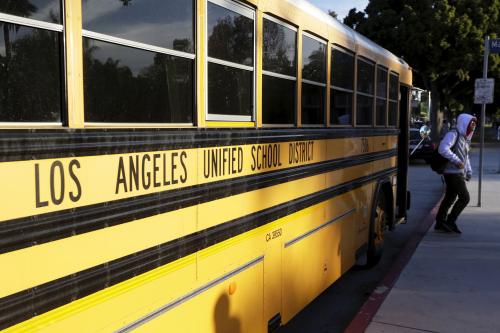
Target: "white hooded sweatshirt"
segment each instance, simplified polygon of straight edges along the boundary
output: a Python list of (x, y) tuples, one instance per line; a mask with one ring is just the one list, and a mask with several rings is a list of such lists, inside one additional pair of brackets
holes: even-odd
[[(439, 146), (438, 152), (444, 157), (450, 161), (446, 166), (443, 174), (462, 174), (470, 178), (472, 174), (472, 171), (469, 158), (470, 143), (473, 133), (472, 132), (467, 135), (467, 130), (471, 121), (476, 119), (475, 117), (469, 114), (463, 113), (458, 116), (456, 128), (446, 133)], [(461, 162), (465, 165), (464, 169), (460, 169), (457, 165)], [(451, 148), (454, 146), (453, 151)]]

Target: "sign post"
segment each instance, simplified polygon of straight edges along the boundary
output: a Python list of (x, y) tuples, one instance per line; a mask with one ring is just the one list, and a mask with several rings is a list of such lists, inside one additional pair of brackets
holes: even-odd
[[(497, 141), (500, 141), (500, 124), (498, 124), (497, 127), (497, 133), (496, 137)], [(500, 175), (500, 153), (499, 151), (498, 160), (499, 164), (498, 165), (498, 169), (497, 173), (499, 173)]]
[[(490, 48), (490, 53), (495, 53), (500, 54), (500, 39), (491, 39), (490, 41), (489, 50)], [(497, 127), (497, 138), (496, 136), (497, 141), (500, 141), (500, 123)], [(498, 173), (500, 173), (500, 153), (499, 156), (499, 160)]]
[(494, 39), (490, 40), (489, 36), (485, 36), (483, 67), (483, 79), (476, 79), (475, 85), (474, 104), (482, 104), (481, 110), (480, 139), (479, 175), (478, 182), (478, 201), (477, 206), (481, 207), (482, 180), (483, 176), (483, 158), (484, 146), (485, 124), (485, 116), (486, 104), (490, 104), (493, 103), (494, 79), (487, 79), (488, 64), (488, 60), (490, 49), (492, 53), (500, 53), (500, 39)]

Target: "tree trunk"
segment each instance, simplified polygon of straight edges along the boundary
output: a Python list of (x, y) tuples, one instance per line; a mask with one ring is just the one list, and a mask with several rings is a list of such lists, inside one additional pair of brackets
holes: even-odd
[(443, 118), (443, 114), (440, 109), (441, 101), (441, 94), (438, 87), (436, 82), (431, 82), (431, 112), (430, 116), (431, 126), (431, 135), (433, 142), (439, 143), (441, 137), (441, 133)]

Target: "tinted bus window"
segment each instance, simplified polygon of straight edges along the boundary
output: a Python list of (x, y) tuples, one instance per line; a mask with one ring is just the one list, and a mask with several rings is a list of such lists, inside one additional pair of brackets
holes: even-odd
[(389, 102), (389, 126), (396, 127), (397, 127), (398, 115), (398, 103), (396, 102), (391, 102), (393, 101)]
[(264, 18), (263, 47), (263, 71), (262, 106), (262, 115), (264, 124), (291, 124), (295, 123), (296, 95), (296, 42), (297, 34), (293, 27), (286, 26), (276, 22), (278, 20)]
[(377, 67), (377, 85), (376, 108), (375, 117), (376, 115), (375, 124), (377, 126), (386, 126), (387, 114), (387, 71), (383, 68)]
[(325, 93), (325, 88), (320, 86), (303, 83), (302, 86), (302, 123), (306, 125), (311, 124), (324, 124), (324, 115)]
[(3, 28), (0, 32), (0, 122), (60, 122), (62, 111), (62, 47), (61, 43), (62, 33), (58, 32), (18, 25), (4, 22), (0, 22)]
[(253, 72), (213, 63), (208, 63), (208, 93), (209, 99), (208, 110), (209, 114), (248, 116), (252, 116), (253, 104)]
[(387, 71), (383, 69), (379, 68), (377, 68), (377, 97), (383, 98), (387, 98)]
[(322, 83), (326, 82), (326, 45), (308, 36), (304, 35), (303, 38), (303, 51), (302, 78), (308, 80)]
[(373, 124), (372, 120), (373, 116), (373, 99), (374, 98), (361, 95), (357, 95), (357, 103), (356, 124), (359, 125), (366, 126), (371, 125)]
[(62, 24), (61, 9), (61, 0), (56, 0), (4, 0), (0, 2), (0, 12), (12, 15), (58, 24)]
[(389, 99), (398, 101), (397, 100), (399, 99), (399, 94), (398, 90), (399, 80), (397, 75), (391, 74), (390, 76), (389, 95)]
[(375, 111), (376, 119), (376, 123), (375, 121), (376, 126), (385, 126), (386, 124), (387, 105), (387, 101), (384, 99), (377, 98), (376, 101), (376, 113)]
[(296, 100), (295, 96), (296, 88), (296, 81), (284, 79), (282, 79), (267, 75), (263, 75), (262, 111), (263, 123), (268, 124), (294, 124), (295, 120), (295, 110)]
[(357, 96), (356, 119), (356, 125), (367, 126), (373, 125), (373, 115), (374, 93), (375, 65), (371, 63), (358, 58), (357, 77)]
[(374, 94), (374, 65), (365, 61), (359, 60), (358, 62), (357, 91), (360, 92), (372, 95)]
[(389, 118), (388, 120), (389, 126), (396, 127), (398, 126), (398, 112), (399, 90), (399, 78), (397, 74), (392, 74), (391, 72), (389, 82)]
[[(254, 53), (254, 11), (247, 7), (230, 1), (221, 1), (216, 4), (209, 1), (207, 5), (208, 35), (208, 64), (207, 68), (208, 88), (208, 120), (251, 121), (253, 114)], [(221, 5), (227, 3), (227, 8)]]
[(264, 18), (263, 43), (263, 70), (271, 72), (296, 77), (296, 42), (297, 32), (280, 24)]
[(194, 60), (193, 2), (178, 0), (172, 1), (146, 0), (134, 2), (126, 1), (99, 1), (83, 0), (82, 6), (84, 45), (84, 89), (85, 121), (100, 123), (192, 123), (194, 111)]
[(302, 107), (301, 111), (302, 119), (302, 124), (307, 125), (319, 125), (324, 124), (325, 117), (324, 112), (326, 89), (326, 43), (322, 42), (317, 39), (304, 34), (302, 44), (303, 48), (302, 81)]
[(354, 56), (351, 54), (337, 48), (333, 46), (331, 54), (332, 67), (331, 72), (331, 88), (330, 117), (330, 124), (337, 125), (352, 125), (354, 86)]
[(351, 90), (353, 90), (354, 74), (354, 56), (345, 52), (339, 50), (333, 47), (331, 56), (332, 60), (331, 81), (333, 86)]
[(190, 53), (194, 52), (193, 6), (192, 1), (179, 0), (175, 1), (148, 0), (134, 1), (102, 1), (82, 0), (83, 28), (87, 30), (142, 43)]
[(353, 93), (341, 91), (339, 90), (331, 89), (330, 115), (330, 120), (331, 124), (338, 125), (352, 125), (352, 119), (353, 97)]
[(178, 57), (87, 39), (84, 44), (84, 76), (86, 121), (93, 122), (142, 123), (190, 123), (193, 119), (193, 60)]

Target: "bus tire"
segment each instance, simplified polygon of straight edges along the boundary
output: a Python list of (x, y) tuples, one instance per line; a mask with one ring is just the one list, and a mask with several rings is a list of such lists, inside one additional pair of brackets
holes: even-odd
[(370, 223), (368, 245), (366, 264), (366, 268), (371, 268), (375, 266), (380, 260), (382, 256), (383, 252), (384, 244), (384, 234), (387, 229), (388, 225), (388, 212), (386, 204), (386, 199), (384, 191), (380, 190), (377, 196), (377, 200), (375, 208)]

